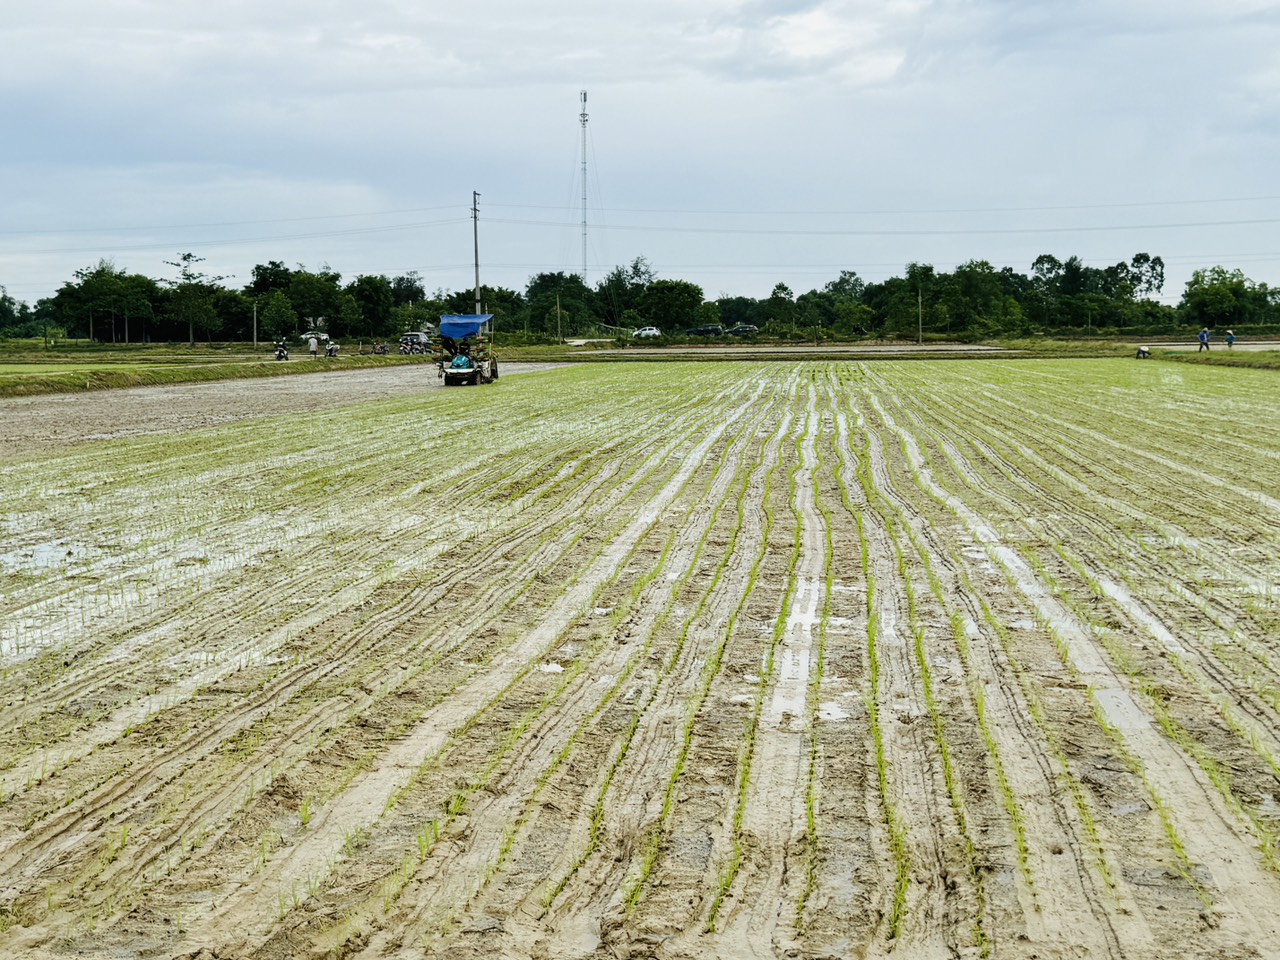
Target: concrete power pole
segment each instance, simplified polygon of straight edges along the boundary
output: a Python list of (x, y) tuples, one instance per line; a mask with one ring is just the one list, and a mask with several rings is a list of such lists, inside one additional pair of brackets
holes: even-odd
[(478, 316), (481, 312), (481, 300), (479, 270), (478, 241), (478, 192), (473, 191), (473, 205), (472, 209), (475, 276), (475, 312)]

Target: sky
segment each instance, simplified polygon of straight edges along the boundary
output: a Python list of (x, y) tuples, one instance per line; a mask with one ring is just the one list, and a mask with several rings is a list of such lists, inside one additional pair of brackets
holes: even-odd
[[(660, 278), (694, 281), (707, 296), (767, 296), (778, 282), (801, 294), (852, 270), (869, 282), (900, 275), (911, 261), (947, 270), (972, 259), (1027, 273), (1040, 253), (1103, 267), (1147, 251), (1167, 264), (1161, 301), (1177, 303), (1193, 270), (1220, 265), (1280, 287), (1280, 5), (1271, 0), (636, 0), (623, 5), (584, 0), (269, 0), (7, 0), (0, 38), (0, 287), (32, 305), (101, 259), (156, 279), (177, 276), (168, 262), (189, 251), (230, 287), (249, 283), (254, 265), (272, 260), (354, 276), (419, 272), (428, 291), (471, 289), (477, 234), (481, 283), (520, 290), (540, 271), (584, 272), (589, 284), (642, 256)], [(585, 154), (580, 93), (588, 91)]]

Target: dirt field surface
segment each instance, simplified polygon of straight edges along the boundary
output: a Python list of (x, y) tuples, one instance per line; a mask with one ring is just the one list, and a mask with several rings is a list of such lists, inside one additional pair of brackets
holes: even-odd
[[(426, 364), (344, 372), (96, 392), (91, 397), (63, 394), (0, 399), (0, 461), (68, 444), (147, 434), (166, 434), (253, 418), (329, 411), (367, 400), (419, 396), (424, 390), (442, 388), (435, 367)], [(549, 368), (548, 364), (502, 364), (502, 376)]]
[(758, 344), (712, 341), (703, 344), (679, 346), (645, 347), (641, 341), (624, 349), (599, 349), (593, 352), (603, 355), (624, 355), (628, 357), (658, 356), (721, 357), (728, 359), (770, 359), (784, 353), (788, 358), (859, 357), (945, 356), (959, 354), (967, 356), (1012, 356), (1015, 352), (1006, 348), (979, 344), (949, 343), (918, 344), (908, 342), (878, 343), (828, 344), (817, 345), (791, 342), (783, 344)]
[[(683, 958), (990, 957), (1035, 960), (1280, 957), (1280, 437), (1280, 395), (1269, 372), (1129, 361), (595, 365), (508, 376), (490, 387), (429, 390), (406, 369), (307, 382), (236, 384), (0, 403), (6, 430), (35, 415), (37, 438), (0, 463), (0, 956), (18, 958)], [(104, 422), (103, 404), (131, 423)]]

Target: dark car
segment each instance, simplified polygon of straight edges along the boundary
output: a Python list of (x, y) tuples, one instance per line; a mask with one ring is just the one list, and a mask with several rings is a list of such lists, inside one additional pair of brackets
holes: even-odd
[(757, 335), (759, 331), (757, 326), (748, 324), (740, 324), (731, 328), (727, 332), (728, 335), (738, 337), (747, 337)]
[(709, 324), (696, 327), (689, 330), (686, 335), (692, 337), (716, 337), (723, 336), (725, 333), (723, 326), (718, 324)]

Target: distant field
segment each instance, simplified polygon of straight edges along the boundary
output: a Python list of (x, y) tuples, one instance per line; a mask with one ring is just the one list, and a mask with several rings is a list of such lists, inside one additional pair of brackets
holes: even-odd
[[(247, 419), (186, 430), (157, 393), (144, 434), (114, 438), (92, 426), (103, 396), (41, 406), (45, 446), (9, 458), (0, 472), (0, 691), (0, 955), (8, 957), (541, 957), (1106, 957), (1126, 960), (1280, 958), (1280, 441), (1280, 396), (1272, 372), (1124, 360), (608, 364), (508, 376), (488, 388), (439, 388), (282, 416), (265, 391), (233, 391)], [(216, 398), (232, 384), (201, 384), (181, 392)]]
[[(69, 361), (65, 362), (0, 362), (0, 376), (36, 376), (67, 373), (80, 373), (98, 371), (110, 371), (115, 372), (130, 371), (139, 372), (161, 365), (168, 370), (176, 366), (203, 366), (212, 363), (234, 362), (227, 360), (212, 360), (212, 359), (176, 361), (172, 359), (141, 361), (131, 359), (126, 360)], [(242, 362), (244, 358), (234, 358)]]

